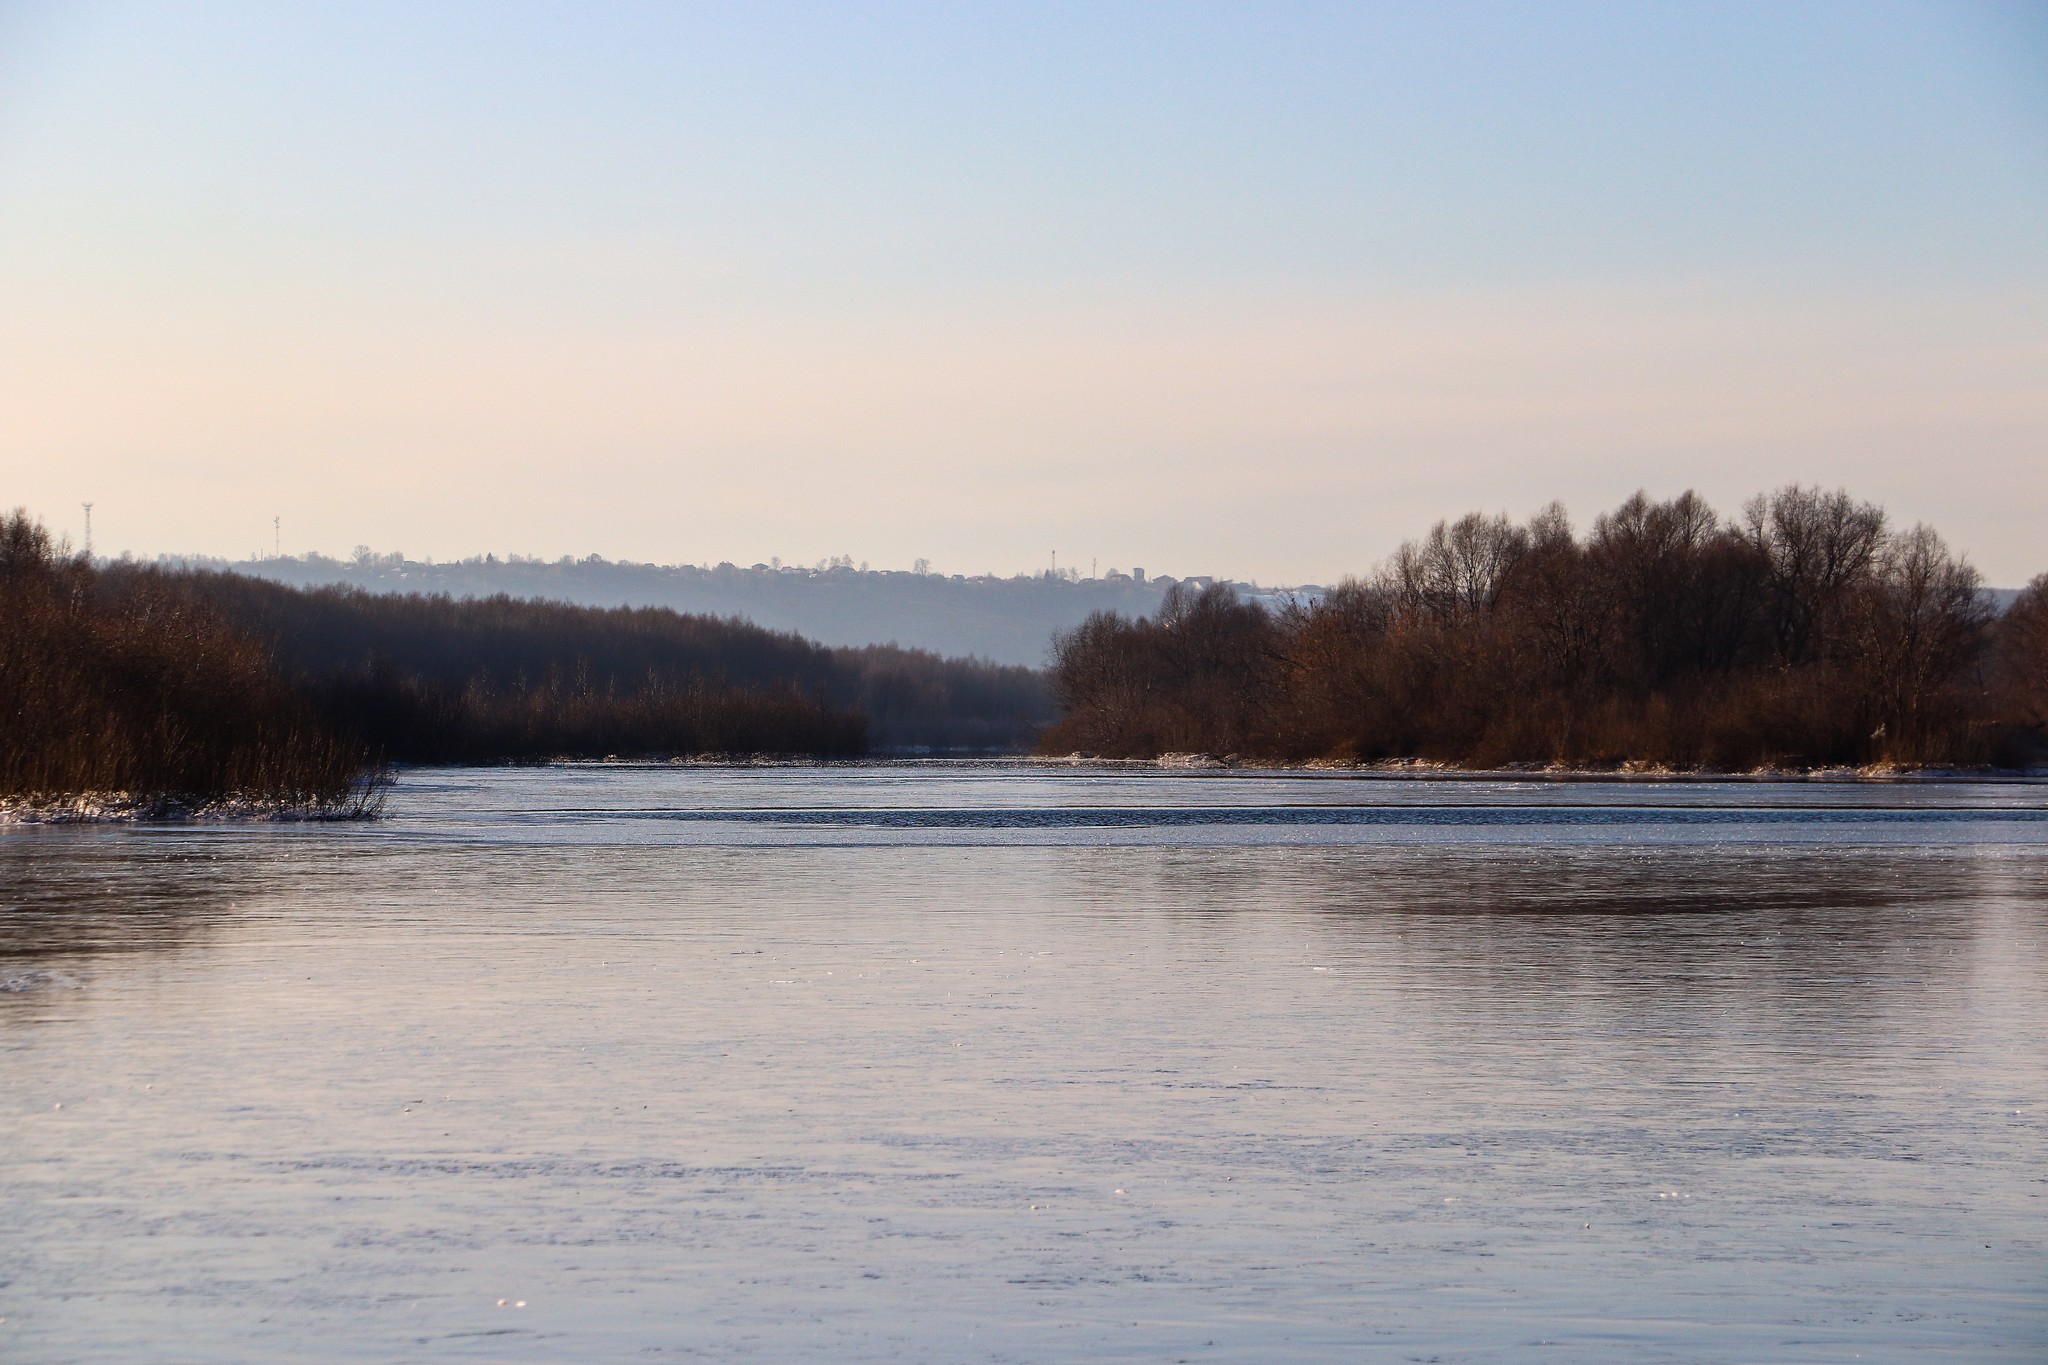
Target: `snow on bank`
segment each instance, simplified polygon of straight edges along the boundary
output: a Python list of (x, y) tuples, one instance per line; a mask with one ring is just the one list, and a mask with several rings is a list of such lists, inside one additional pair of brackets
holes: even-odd
[(382, 791), (339, 805), (319, 805), (237, 797), (210, 799), (146, 796), (127, 793), (80, 793), (51, 798), (0, 798), (0, 826), (58, 824), (265, 821), (325, 821), (375, 818), (381, 812)]
[(1122, 770), (1217, 771), (1237, 769), (1280, 772), (1307, 771), (1401, 778), (1436, 778), (1461, 780), (1850, 782), (2041, 781), (2048, 778), (2048, 768), (2024, 770), (1884, 763), (1803, 768), (1767, 766), (1749, 770), (1682, 768), (1633, 760), (1613, 767), (1576, 767), (1562, 764), (1524, 763), (1492, 768), (1468, 768), (1440, 760), (1394, 759), (1371, 761), (1315, 759), (1294, 763), (1247, 758), (1242, 755), (1171, 752), (1149, 759), (1115, 759), (1078, 751), (1074, 754), (1035, 756), (1027, 761), (1048, 765), (1106, 767)]

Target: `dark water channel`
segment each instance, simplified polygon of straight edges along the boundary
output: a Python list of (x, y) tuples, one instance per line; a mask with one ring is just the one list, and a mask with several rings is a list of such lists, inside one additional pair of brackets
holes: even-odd
[(0, 1358), (9, 1361), (611, 1361), (2040, 1360), (2048, 1357), (2048, 787), (2018, 785), (1506, 784), (1244, 774), (1133, 777), (1027, 766), (819, 769), (578, 768), (409, 773), (377, 825), (0, 828)]

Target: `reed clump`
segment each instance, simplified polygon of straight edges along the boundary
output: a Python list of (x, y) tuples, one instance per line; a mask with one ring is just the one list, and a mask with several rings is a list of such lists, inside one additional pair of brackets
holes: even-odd
[(1718, 771), (1876, 765), (2025, 765), (2040, 760), (2048, 730), (2048, 575), (2036, 580), (2002, 616), (1993, 610), (1975, 570), (1928, 528), (1892, 529), (1881, 509), (1839, 493), (1793, 486), (1751, 501), (1736, 519), (1724, 519), (1693, 493), (1662, 503), (1638, 494), (1577, 536), (1557, 506), (1524, 524), (1478, 513), (1438, 525), (1366, 578), (1346, 580), (1317, 601), (1270, 613), (1224, 586), (1172, 589), (1153, 619), (1098, 615), (1056, 639), (1053, 684), (1065, 714), (1041, 738), (1040, 752), (1145, 757), (1184, 752), (1233, 753), (1285, 761), (1424, 761), (1471, 768), (1516, 765)]

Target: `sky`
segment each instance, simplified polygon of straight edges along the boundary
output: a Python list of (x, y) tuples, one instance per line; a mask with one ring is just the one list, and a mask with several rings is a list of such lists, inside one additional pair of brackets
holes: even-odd
[(2003, 586), (2048, 568), (2048, 7), (2021, 3), (941, 4), (0, 3), (0, 505), (23, 505), (77, 542), (89, 499), (97, 552), (245, 554), (284, 552), (589, 555), (663, 562), (854, 559), (977, 574), (1075, 564), (1302, 584), (1363, 571), (1438, 518), (1478, 509), (1524, 516), (1560, 498), (1582, 525), (1632, 492), (1696, 489), (1724, 510), (1787, 481), (1839, 486), (1937, 528)]

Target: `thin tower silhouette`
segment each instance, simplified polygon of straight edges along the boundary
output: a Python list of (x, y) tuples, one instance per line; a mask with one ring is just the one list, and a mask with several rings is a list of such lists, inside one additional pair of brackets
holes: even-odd
[(91, 516), (93, 505), (91, 501), (81, 503), (84, 513), (84, 553), (89, 558), (92, 552), (92, 537)]

